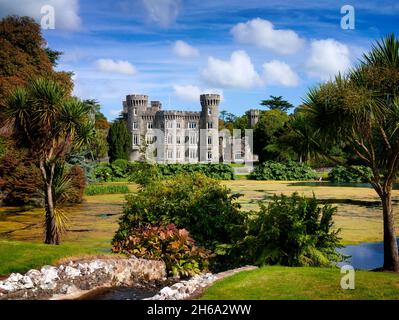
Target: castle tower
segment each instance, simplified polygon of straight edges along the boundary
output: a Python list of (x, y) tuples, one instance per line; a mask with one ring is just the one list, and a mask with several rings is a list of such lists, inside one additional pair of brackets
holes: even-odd
[(145, 112), (148, 106), (148, 95), (140, 95), (134, 94), (132, 95), (126, 95), (126, 102), (128, 110), (128, 131), (132, 133), (132, 149), (130, 155), (130, 160), (133, 161), (139, 160), (140, 156), (141, 136), (140, 137), (141, 130), (143, 126), (141, 115)]
[(246, 113), (248, 117), (248, 127), (251, 128), (252, 128), (258, 123), (259, 119), (260, 111), (257, 109), (251, 109), (246, 112)]
[(202, 109), (200, 114), (200, 118), (199, 147), (199, 162), (219, 162), (219, 143), (218, 130), (219, 114), (220, 94), (202, 94), (200, 97), (200, 101)]

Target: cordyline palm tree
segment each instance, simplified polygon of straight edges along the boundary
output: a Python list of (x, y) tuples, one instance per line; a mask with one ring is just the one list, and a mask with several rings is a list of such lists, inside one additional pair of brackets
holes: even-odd
[(310, 90), (305, 101), (305, 108), (313, 125), (323, 135), (326, 140), (344, 142), (351, 147), (358, 157), (367, 166), (371, 168), (373, 176), (370, 182), (382, 201), (384, 234), (384, 262), (383, 269), (399, 272), (399, 266), (398, 249), (395, 230), (394, 215), (392, 207), (392, 191), (394, 181), (398, 173), (399, 161), (399, 40), (394, 35), (390, 35), (375, 44), (369, 53), (365, 54), (357, 67), (349, 72), (347, 76), (338, 76), (332, 81)]
[(68, 182), (62, 179), (64, 156), (74, 147), (78, 148), (90, 142), (94, 133), (93, 123), (90, 119), (90, 109), (87, 105), (75, 98), (69, 98), (61, 85), (53, 81), (44, 79), (32, 80), (26, 87), (18, 88), (7, 100), (6, 110), (7, 120), (13, 131), (13, 136), (18, 145), (29, 150), (32, 156), (36, 160), (41, 172), (43, 180), (43, 191), (45, 203), (45, 244), (59, 244), (63, 218), (62, 211), (56, 208), (56, 200), (62, 195)]

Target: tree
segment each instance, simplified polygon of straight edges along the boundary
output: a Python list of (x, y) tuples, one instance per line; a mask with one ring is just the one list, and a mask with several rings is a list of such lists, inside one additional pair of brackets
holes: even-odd
[(279, 156), (282, 150), (276, 145), (278, 137), (280, 131), (283, 130), (284, 126), (289, 119), (288, 115), (280, 110), (276, 109), (262, 112), (259, 121), (256, 125), (254, 130), (253, 137), (254, 152), (258, 155), (261, 162), (268, 160), (280, 160)]
[(275, 96), (271, 95), (269, 100), (262, 100), (260, 104), (260, 105), (265, 106), (271, 110), (279, 110), (283, 112), (287, 112), (290, 109), (295, 107), (290, 103), (287, 101), (285, 99), (284, 101), (282, 96)]
[(65, 89), (55, 81), (43, 79), (32, 80), (26, 87), (17, 88), (11, 96), (6, 101), (6, 110), (7, 121), (13, 132), (13, 138), (18, 147), (27, 149), (32, 156), (40, 170), (43, 182), (42, 186), (45, 202), (45, 244), (59, 244), (62, 227), (63, 211), (57, 210), (56, 201), (62, 194), (68, 184), (68, 180), (64, 172), (64, 157), (74, 147), (82, 146), (89, 143), (94, 134), (93, 124), (90, 120), (90, 112), (87, 105), (75, 98), (70, 98)]
[(398, 128), (399, 118), (399, 39), (392, 34), (374, 44), (369, 52), (364, 55), (358, 66), (345, 76), (338, 75), (335, 79), (310, 90), (305, 101), (305, 107), (312, 124), (324, 137), (326, 143), (337, 142), (343, 142), (350, 146), (363, 164), (367, 166), (372, 170), (373, 174), (370, 182), (382, 201), (384, 234), (384, 262), (383, 269), (399, 272), (399, 262), (392, 202), (392, 195), (393, 183), (398, 174), (399, 162), (399, 132)]
[(131, 136), (123, 119), (120, 118), (113, 122), (109, 130), (107, 139), (109, 148), (108, 153), (109, 157), (109, 161), (112, 162), (118, 159), (124, 159), (129, 160), (129, 154), (131, 146)]
[(91, 143), (88, 147), (88, 153), (90, 153), (93, 160), (99, 160), (107, 156), (108, 152), (108, 145), (107, 141), (108, 131), (110, 126), (105, 115), (101, 111), (101, 106), (97, 100), (93, 99), (89, 99), (83, 101), (88, 107), (91, 111), (91, 117), (95, 124), (95, 136)]
[(61, 53), (48, 48), (46, 42), (41, 33), (40, 25), (31, 18), (27, 17), (10, 16), (0, 20), (0, 123), (4, 118), (4, 110), (7, 96), (11, 94), (17, 87), (25, 85), (32, 79), (39, 77), (43, 77), (55, 80), (60, 83), (69, 94), (72, 90), (73, 84), (71, 78), (72, 73), (55, 71), (53, 68), (56, 64)]

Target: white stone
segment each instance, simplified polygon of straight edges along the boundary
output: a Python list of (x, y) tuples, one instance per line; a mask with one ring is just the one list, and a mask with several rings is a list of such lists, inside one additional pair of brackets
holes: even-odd
[(25, 275), (26, 276), (23, 276), (22, 282), (25, 289), (30, 289), (34, 287), (34, 284), (30, 277)]
[(80, 276), (81, 274), (80, 270), (79, 269), (68, 266), (65, 269), (64, 274), (65, 272), (66, 277), (74, 279), (75, 278)]
[(30, 269), (26, 274), (26, 276), (30, 278), (35, 285), (39, 283), (41, 279), (41, 275), (42, 275), (40, 271), (34, 269)]
[(21, 274), (17, 273), (12, 273), (6, 280), (6, 282), (12, 282), (16, 283), (22, 280), (23, 278), (23, 276)]

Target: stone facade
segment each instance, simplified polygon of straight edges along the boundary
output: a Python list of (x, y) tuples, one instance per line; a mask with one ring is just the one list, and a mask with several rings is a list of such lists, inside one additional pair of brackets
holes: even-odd
[[(219, 149), (218, 126), (220, 96), (217, 94), (205, 94), (200, 96), (201, 112), (166, 110), (162, 110), (162, 104), (158, 101), (149, 101), (146, 95), (133, 94), (126, 96), (126, 101), (123, 101), (123, 114), (127, 122), (129, 132), (132, 134), (132, 148), (130, 156), (131, 161), (143, 160), (143, 153), (148, 152), (146, 148), (150, 144), (156, 145), (156, 149), (151, 151), (157, 162), (177, 162), (181, 163), (192, 162), (219, 162)], [(164, 141), (155, 141), (160, 137)]]

